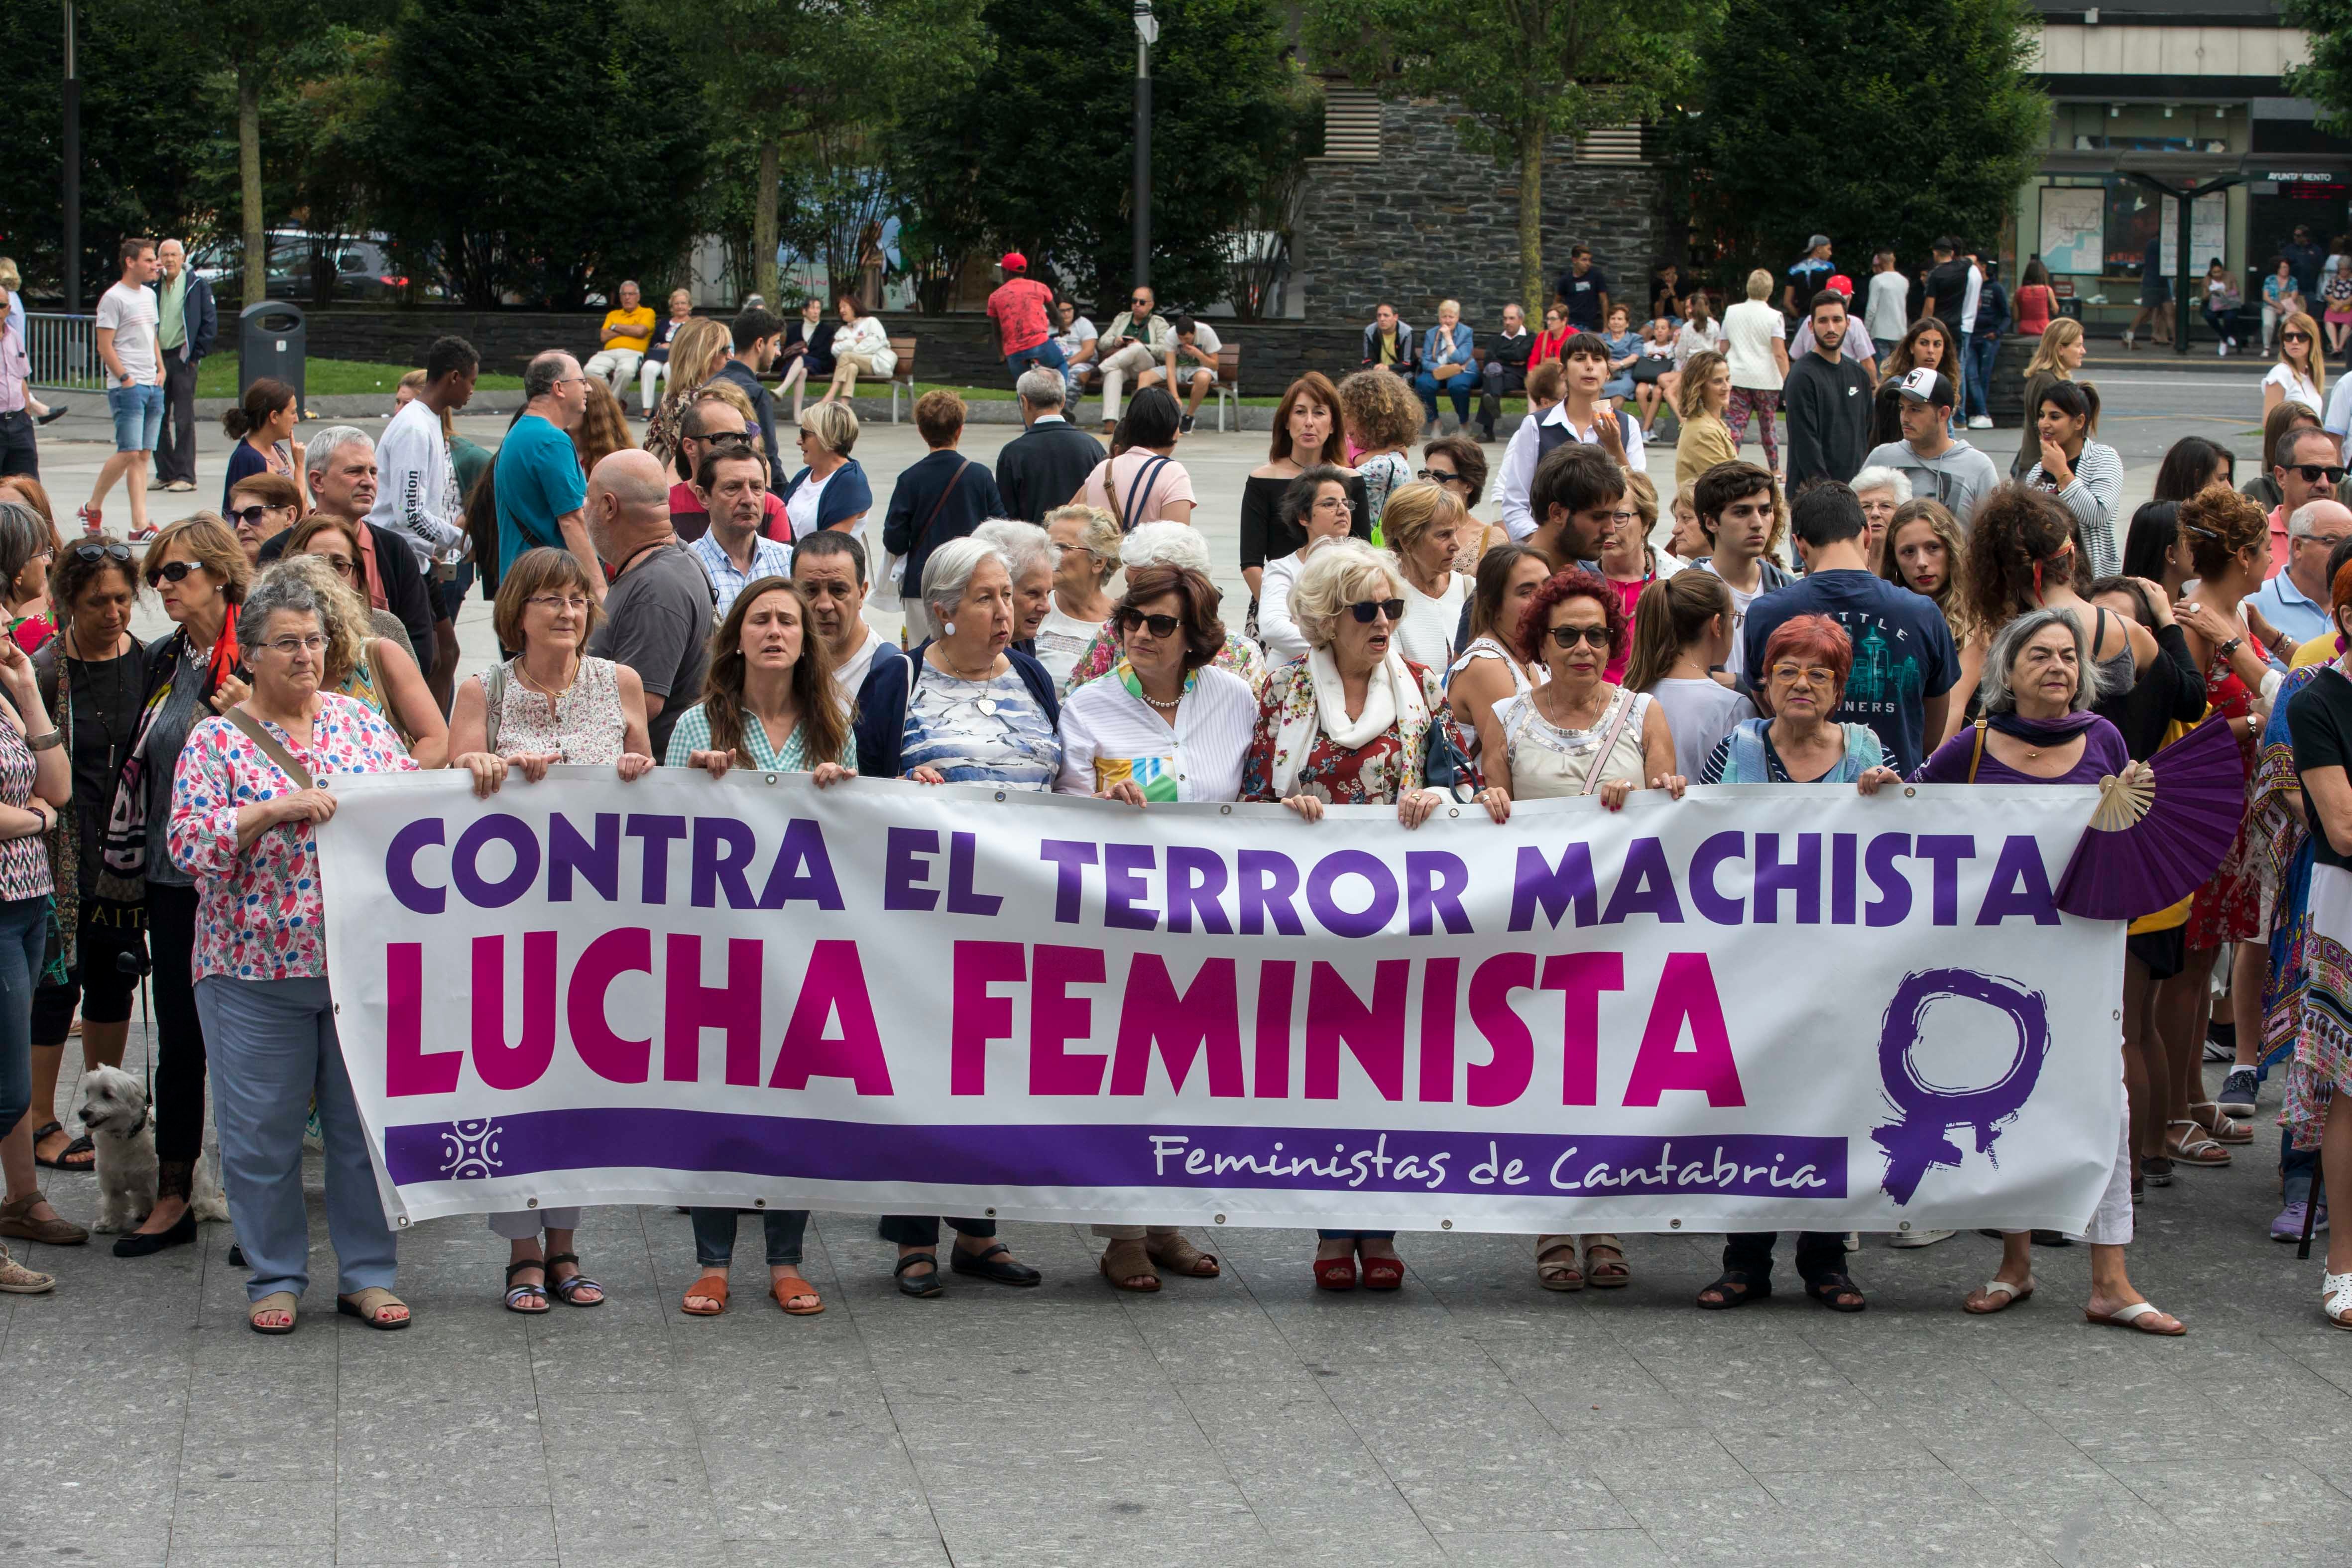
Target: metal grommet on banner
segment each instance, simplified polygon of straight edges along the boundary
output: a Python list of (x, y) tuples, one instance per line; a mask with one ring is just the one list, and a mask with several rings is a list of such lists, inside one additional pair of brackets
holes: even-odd
[(1906, 1221), (1899, 1222), (1899, 1229), (1904, 1232), (1909, 1232), (1912, 1227), (1910, 1222)]
[(1448, 815), (1450, 818), (1458, 818), (1461, 815), (1459, 807), (1450, 807), (1448, 811)]
[(1218, 1214), (1213, 1216), (1215, 1224), (1222, 1225), (1226, 1223), (1226, 1215), (1223, 1214)]
[(997, 1216), (997, 1210), (993, 1207), (988, 1207), (983, 1212), (985, 1217), (993, 1218)]
[(1669, 1225), (1671, 1229), (1680, 1229), (1682, 1222), (1679, 1218), (1670, 1220)]
[(535, 1209), (540, 1205), (536, 1197), (527, 1198), (526, 1205), (527, 1208), (531, 1209)]
[(341, 1008), (340, 1002), (332, 1005), (331, 1010), (335, 1015), (340, 1015)]
[(755, 1198), (753, 1205), (755, 1209), (764, 1209), (765, 1205), (765, 1198)]
[(767, 773), (764, 781), (771, 785), (776, 784), (779, 781), (779, 775), (774, 773)]
[(1223, 816), (1231, 816), (1233, 807), (1229, 805), (1224, 805), (1220, 806), (1220, 813)]
[(1005, 792), (998, 791), (994, 795), (995, 801), (1002, 802), (1007, 798)]
[(2116, 1021), (2120, 1021), (2121, 1016), (2120, 1009), (2115, 1009), (2111, 1015), (2112, 1018)]
[(1906, 798), (1916, 797), (1916, 787), (1906, 786), (1904, 792)]
[(405, 1228), (411, 1225), (411, 1218), (404, 1214), (396, 1222), (399, 1227)]
[(1444, 1219), (1441, 1221), (1441, 1229), (1445, 1230), (1451, 1230), (1454, 1223), (1450, 1219)]

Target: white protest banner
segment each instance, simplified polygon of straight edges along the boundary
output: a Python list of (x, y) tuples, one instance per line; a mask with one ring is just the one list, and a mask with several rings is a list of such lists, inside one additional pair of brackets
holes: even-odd
[(1542, 1231), (2084, 1226), (2107, 1181), (2118, 1143), (2121, 925), (2059, 915), (2050, 895), (2098, 798), (2093, 787), (1730, 788), (1639, 794), (1618, 814), (1592, 800), (1523, 803), (1503, 826), (1465, 805), (1407, 833), (1389, 810), (1337, 810), (1310, 826), (1278, 805), (1150, 806), (859, 779), (819, 792), (805, 776), (562, 769), (480, 802), (451, 773), (334, 780), (341, 807), (320, 835), (338, 1028), (394, 1220), (551, 1205), (709, 1203), (1089, 1221)]

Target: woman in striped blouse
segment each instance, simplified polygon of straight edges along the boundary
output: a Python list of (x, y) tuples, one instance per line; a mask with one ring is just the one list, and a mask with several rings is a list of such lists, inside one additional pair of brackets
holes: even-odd
[(2093, 578), (2113, 575), (2118, 571), (2119, 554), (2116, 524), (2123, 482), (2123, 464), (2116, 448), (2095, 440), (2099, 411), (2098, 395), (2087, 383), (2055, 380), (2041, 390), (2032, 411), (2038, 428), (2041, 459), (2025, 477), (2027, 486), (2051, 490), (2075, 518)]

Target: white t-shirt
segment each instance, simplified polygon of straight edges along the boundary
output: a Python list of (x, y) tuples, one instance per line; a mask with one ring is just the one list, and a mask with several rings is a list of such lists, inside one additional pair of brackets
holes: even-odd
[(1734, 387), (1756, 390), (1780, 390), (1783, 379), (1770, 350), (1773, 343), (1785, 339), (1785, 321), (1780, 312), (1764, 300), (1743, 300), (1727, 310), (1724, 318), (1726, 349)]
[(420, 563), (428, 568), (435, 560), (455, 562), (462, 553), (467, 536), (458, 521), (463, 506), (438, 416), (420, 399), (414, 399), (394, 413), (377, 445), (379, 477), (378, 498), (366, 521), (401, 533), (415, 545)]
[(1077, 314), (1067, 330), (1056, 334), (1054, 339), (1066, 359), (1073, 357), (1090, 341), (1099, 336), (1091, 320)]
[(1864, 315), (1865, 323), (1874, 338), (1889, 342), (1898, 342), (1907, 328), (1909, 284), (1900, 271), (1892, 269), (1872, 276)]
[(1454, 638), (1459, 626), (1461, 610), (1472, 581), (1461, 573), (1452, 573), (1439, 596), (1426, 595), (1409, 581), (1404, 581), (1405, 616), (1393, 636), (1398, 650), (1404, 658), (1442, 675), (1452, 662)]
[(1102, 630), (1101, 624), (1069, 616), (1061, 610), (1057, 601), (1049, 599), (1047, 614), (1038, 627), (1034, 639), (1034, 656), (1053, 679), (1057, 694), (1066, 692), (1075, 666)]
[(794, 541), (805, 538), (816, 531), (820, 521), (820, 500), (823, 490), (832, 479), (845, 470), (845, 465), (821, 479), (813, 476), (801, 483), (787, 500), (785, 508)]
[(1757, 715), (1753, 701), (1745, 694), (1711, 679), (1661, 679), (1651, 691), (1666, 715), (1675, 745), (1677, 771), (1693, 783), (1696, 781), (1717, 744), (1738, 723)]
[[(1742, 591), (1727, 582), (1725, 585), (1733, 602), (1734, 609), (1731, 629), (1732, 644), (1724, 666), (1727, 672), (1737, 678), (1744, 672), (1744, 623), (1749, 605), (1763, 591), (1759, 568), (1759, 584), (1757, 590)], [(1714, 573), (1713, 562), (1700, 563), (1703, 568)]]
[(117, 283), (108, 289), (97, 306), (94, 325), (97, 330), (112, 329), (116, 354), (133, 384), (154, 384), (158, 371), (157, 333), (159, 315), (155, 293), (143, 286)]
[(1690, 358), (1701, 352), (1722, 352), (1724, 334), (1721, 322), (1711, 317), (1703, 324), (1694, 320), (1686, 320), (1677, 332), (1675, 346), (1675, 359), (1678, 370), (1686, 367)]
[(2315, 416), (2322, 415), (2324, 411), (2318, 392), (2308, 378), (2297, 373), (2284, 362), (2273, 364), (2263, 378), (2263, 385), (2280, 385), (2286, 400), (2299, 403), (2306, 407)]
[(834, 666), (832, 675), (843, 698), (854, 704), (858, 692), (870, 673), (875, 658), (886, 645), (881, 636), (867, 626), (864, 641), (854, 654)]

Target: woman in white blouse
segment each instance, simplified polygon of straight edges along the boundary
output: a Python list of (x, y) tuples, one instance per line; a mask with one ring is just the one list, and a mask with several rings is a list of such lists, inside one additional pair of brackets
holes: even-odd
[(1453, 567), (1472, 519), (1459, 499), (1437, 482), (1415, 481), (1391, 494), (1383, 519), (1385, 542), (1395, 558), (1405, 586), (1406, 613), (1397, 633), (1398, 648), (1408, 660), (1439, 671), (1450, 666), (1463, 607), (1471, 587), (1471, 579)]
[(2323, 414), (2326, 385), (2325, 351), (2319, 334), (2319, 325), (2307, 314), (2299, 310), (2288, 313), (2280, 324), (2276, 361), (2263, 379), (2263, 416), (2284, 401), (2293, 400), (2316, 414)]
[(1311, 552), (1327, 542), (1349, 536), (1355, 508), (1349, 493), (1349, 471), (1336, 465), (1316, 464), (1305, 469), (1282, 495), (1280, 520), (1290, 528), (1303, 531), (1306, 542), (1297, 552), (1266, 562), (1260, 586), (1258, 621), (1259, 638), (1270, 667), (1277, 668), (1306, 659), (1310, 644), (1289, 609), (1289, 598)]
[(836, 301), (842, 325), (837, 329), (832, 346), (835, 368), (823, 404), (853, 396), (859, 374), (887, 381), (895, 374), (897, 360), (887, 331), (877, 317), (865, 312), (856, 295), (845, 293)]
[[(1213, 663), (1224, 646), (1219, 592), (1203, 574), (1188, 567), (1156, 564), (1129, 570), (1127, 593), (1113, 614), (1122, 654), (1108, 676), (1073, 689), (1059, 711), (1063, 764), (1055, 792), (1096, 796), (1141, 807), (1155, 802), (1234, 802), (1240, 795), (1244, 760), (1256, 723), (1259, 705), (1248, 681)], [(1094, 1234), (1108, 1242), (1099, 1269), (1116, 1289), (1148, 1293), (1160, 1289), (1159, 1268), (1190, 1277), (1212, 1278), (1221, 1271), (1215, 1256), (1201, 1251), (1173, 1226), (1096, 1225)]]

